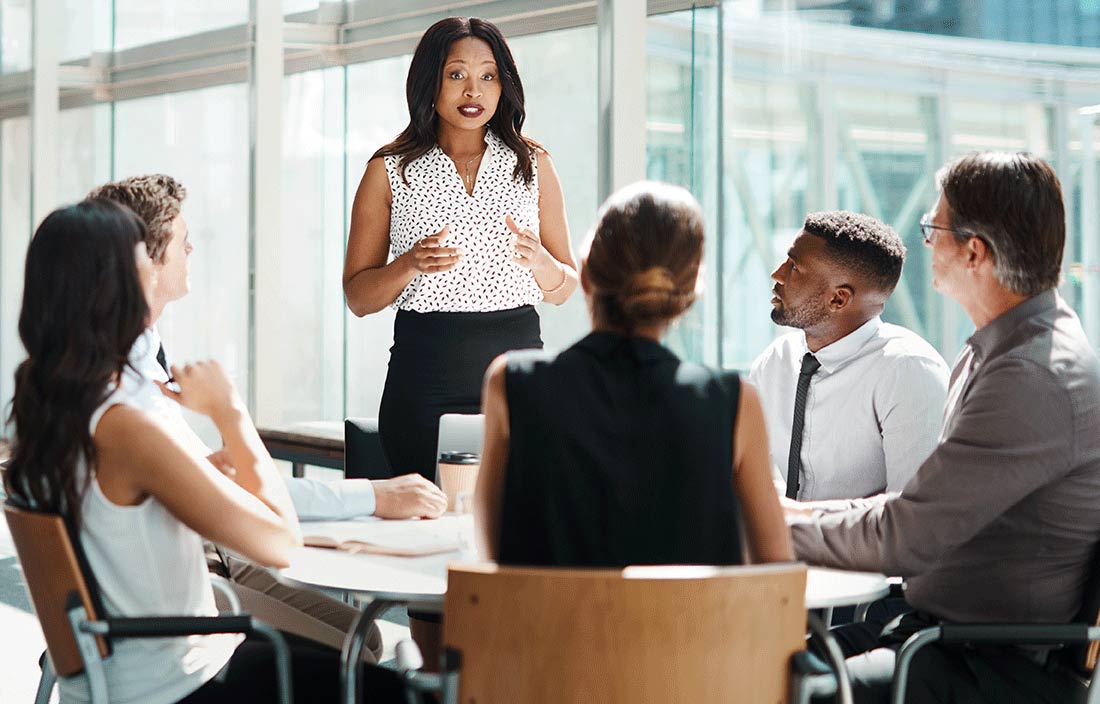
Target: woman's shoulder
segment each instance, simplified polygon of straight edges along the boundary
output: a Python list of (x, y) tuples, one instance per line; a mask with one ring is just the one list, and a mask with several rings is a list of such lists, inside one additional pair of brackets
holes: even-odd
[(560, 352), (544, 349), (530, 349), (526, 350), (516, 350), (508, 352), (504, 357), (503, 369), (506, 374), (532, 375), (542, 368), (552, 365), (559, 356)]

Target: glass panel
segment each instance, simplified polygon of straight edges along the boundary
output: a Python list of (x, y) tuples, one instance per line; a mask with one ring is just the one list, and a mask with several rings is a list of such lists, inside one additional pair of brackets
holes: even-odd
[[(594, 26), (589, 26), (508, 39), (524, 85), (527, 118), (523, 132), (546, 147), (552, 159), (562, 187), (573, 248), (576, 252), (593, 222), (597, 207), (597, 162), (592, 157), (597, 151), (597, 86), (594, 80), (597, 64), (597, 33)], [(588, 332), (590, 326), (582, 293), (579, 288), (568, 301), (560, 306), (543, 303), (538, 307), (544, 344), (553, 349), (565, 348)]]
[[(248, 393), (249, 209), (249, 134), (247, 85), (239, 84), (121, 102), (116, 105), (115, 178), (148, 173), (167, 173), (182, 182), (189, 191), (183, 207), (194, 249), (190, 262), (191, 294), (168, 307), (158, 324), (168, 355), (177, 362), (211, 357), (221, 361), (245, 399)], [(213, 426), (204, 425), (208, 437)]]
[(282, 0), (284, 14), (287, 14), (318, 9), (319, 4), (319, 0)]
[(29, 70), (32, 64), (31, 30), (31, 0), (0, 0), (0, 73), (8, 73)]
[(281, 310), (283, 330), (293, 331), (294, 344), (279, 339), (259, 340), (257, 354), (277, 346), (281, 350), (282, 374), (281, 415), (262, 422), (281, 423), (317, 419), (339, 420), (343, 418), (343, 368), (344, 302), (341, 284), (344, 232), (343, 153), (344, 69), (333, 68), (287, 76), (284, 84), (283, 205), (281, 248), (281, 278), (292, 293), (284, 298)]
[[(346, 147), (347, 181), (345, 213), (350, 213), (350, 207), (367, 163), (376, 150), (393, 139), (409, 121), (404, 99), (405, 81), (411, 57), (407, 55), (350, 66), (347, 70), (347, 134)], [(377, 416), (388, 363), (394, 316), (391, 308), (359, 319), (345, 308), (346, 326), (346, 412), (348, 416)], [(380, 105), (390, 106), (388, 110), (378, 110)]]
[[(1085, 330), (1100, 329), (1100, 305), (1085, 305), (1091, 265), (1088, 221), (1098, 194), (1085, 187), (1082, 140), (1066, 95), (1095, 96), (1098, 86), (1091, 85), (1090, 64), (1066, 65), (1065, 53), (1037, 44), (1010, 58), (999, 43), (976, 39), (946, 43), (919, 35), (943, 33), (1013, 41), (1100, 44), (1083, 30), (1074, 37), (1043, 33), (1053, 15), (1078, 12), (1065, 3), (1034, 4), (1035, 12), (1012, 15), (1009, 0), (978, 3), (866, 3), (811, 10), (808, 3), (762, 3), (757, 0), (725, 0), (726, 80), (725, 163), (727, 230), (723, 300), (736, 302), (726, 308), (725, 361), (741, 367), (780, 329), (768, 330), (766, 295), (771, 283), (753, 258), (771, 248), (773, 259), (789, 243), (807, 211), (836, 207), (868, 212), (894, 224), (910, 249), (901, 285), (888, 304), (884, 318), (917, 330), (952, 360), (973, 328), (960, 306), (932, 290), (928, 256), (917, 235), (916, 219), (935, 202), (934, 172), (949, 159), (973, 150), (1027, 150), (1051, 161), (1065, 184), (1068, 220), (1067, 262), (1068, 282), (1061, 290), (1085, 317)], [(865, 27), (888, 27), (915, 32), (903, 47), (892, 34)], [(771, 212), (787, 211), (785, 222), (770, 222)], [(1063, 67), (1064, 81), (1047, 70), (1055, 63)]]
[(747, 370), (755, 356), (786, 329), (776, 327), (769, 318), (772, 281), (770, 275), (799, 231), (806, 215), (811, 173), (808, 117), (804, 109), (805, 91), (796, 81), (781, 75), (763, 81), (740, 79), (737, 55), (724, 74), (726, 107), (723, 134), (726, 155), (722, 166), (725, 207), (725, 238), (719, 294), (725, 302), (722, 358), (724, 366)]
[(81, 200), (96, 186), (110, 180), (110, 168), (111, 108), (105, 104), (76, 109), (64, 110), (60, 112), (60, 128), (58, 136), (59, 162), (64, 167), (59, 170), (58, 203), (69, 203)]
[(184, 3), (177, 0), (115, 0), (115, 49), (123, 49), (248, 22), (249, 18), (249, 0), (190, 0)]
[(60, 59), (62, 63), (78, 60), (85, 64), (88, 56), (94, 52), (108, 52), (111, 48), (112, 0), (61, 0), (62, 11), (64, 20), (61, 25)]
[(843, 87), (831, 94), (831, 106), (836, 112), (838, 139), (837, 187), (839, 208), (871, 215), (891, 224), (903, 239), (908, 250), (902, 279), (889, 301), (883, 315), (884, 320), (909, 328), (939, 347), (944, 341), (939, 319), (944, 307), (956, 305), (936, 293), (931, 284), (930, 258), (924, 248), (918, 222), (935, 200), (934, 175), (942, 160), (939, 145), (936, 98), (927, 96), (883, 90)]
[(0, 408), (6, 409), (13, 393), (13, 376), (15, 368), (26, 356), (18, 335), (18, 317), (22, 299), (23, 274), (26, 249), (32, 230), (30, 204), (30, 125), (27, 117), (0, 121), (0, 230), (3, 234), (0, 240)]
[[(707, 254), (705, 264), (712, 277), (719, 268), (711, 265), (717, 251), (717, 141), (718, 85), (716, 9), (709, 8), (665, 14), (647, 20), (647, 145), (647, 177), (683, 186), (694, 194), (702, 206), (707, 224)], [(707, 340), (717, 332), (717, 290), (704, 289), (704, 297), (670, 327), (665, 342), (684, 358), (699, 361), (717, 362), (717, 339)]]

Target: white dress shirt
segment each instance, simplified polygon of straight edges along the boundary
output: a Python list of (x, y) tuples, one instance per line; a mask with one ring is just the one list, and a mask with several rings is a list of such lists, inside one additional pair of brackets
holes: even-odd
[[(132, 348), (129, 361), (133, 369), (127, 369), (121, 385), (131, 393), (148, 401), (146, 407), (154, 410), (161, 419), (166, 422), (195, 454), (205, 458), (213, 452), (187, 424), (179, 405), (163, 395), (153, 380), (168, 381), (168, 376), (157, 360), (157, 352), (161, 345), (161, 339), (155, 327), (151, 327), (140, 336)], [(373, 514), (376, 507), (375, 494), (371, 481), (362, 479), (325, 481), (313, 479), (284, 477), (290, 497), (300, 520), (340, 520)]]
[[(811, 379), (807, 400), (801, 453), (802, 467), (798, 500), (848, 499), (901, 490), (938, 443), (947, 391), (948, 367), (935, 348), (910, 330), (874, 318), (853, 332), (814, 353), (821, 366)], [(786, 483), (796, 389), (803, 356), (808, 352), (804, 332), (799, 330), (776, 339), (754, 362), (748, 379), (760, 392), (768, 430), (772, 461), (778, 482)]]

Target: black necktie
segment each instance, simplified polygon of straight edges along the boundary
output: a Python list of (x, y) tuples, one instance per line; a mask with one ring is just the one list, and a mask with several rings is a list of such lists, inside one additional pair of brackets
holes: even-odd
[(164, 370), (170, 379), (172, 375), (167, 366), (166, 357), (163, 345), (162, 343), (157, 350), (156, 359), (158, 363)]
[(788, 464), (786, 498), (796, 499), (798, 494), (801, 468), (801, 452), (807, 396), (811, 377), (820, 368), (821, 364), (809, 351), (803, 358), (796, 391)]

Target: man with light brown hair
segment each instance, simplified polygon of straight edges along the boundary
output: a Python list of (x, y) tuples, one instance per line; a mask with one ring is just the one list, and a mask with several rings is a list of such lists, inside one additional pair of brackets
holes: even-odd
[[(191, 451), (206, 457), (219, 469), (228, 470), (222, 451), (214, 452), (188, 427), (178, 404), (163, 397), (152, 381), (169, 382), (169, 368), (156, 325), (167, 304), (189, 293), (189, 257), (193, 250), (181, 205), (187, 194), (185, 187), (168, 175), (154, 174), (132, 177), (98, 187), (88, 194), (89, 199), (109, 199), (131, 208), (146, 224), (146, 247), (159, 275), (150, 305), (150, 326), (131, 349), (130, 362), (136, 373), (128, 373), (121, 383), (133, 385), (136, 392), (151, 395), (151, 406), (162, 410), (165, 421), (179, 428)], [(438, 517), (446, 507), (446, 497), (436, 486), (416, 473), (377, 481), (356, 479), (327, 482), (303, 478), (286, 478), (288, 491), (301, 520), (337, 520), (370, 514), (385, 518)], [(244, 608), (253, 615), (285, 631), (338, 649), (358, 610), (313, 590), (292, 588), (279, 583), (267, 570), (231, 557), (223, 561)], [(375, 629), (368, 643), (375, 656), (381, 654), (381, 640)]]

